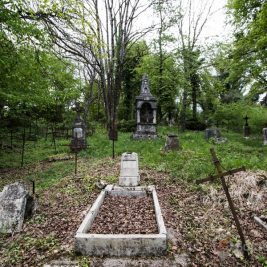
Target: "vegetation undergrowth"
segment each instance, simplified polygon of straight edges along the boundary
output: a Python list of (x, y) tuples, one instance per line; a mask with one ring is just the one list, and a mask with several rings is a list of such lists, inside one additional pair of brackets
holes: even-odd
[[(215, 172), (213, 164), (211, 163), (210, 148), (214, 147), (219, 158), (224, 168), (229, 169), (236, 168), (244, 166), (248, 169), (255, 170), (267, 170), (267, 147), (263, 145), (261, 135), (253, 135), (248, 139), (244, 139), (241, 134), (223, 131), (222, 134), (229, 140), (223, 144), (214, 144), (214, 140), (206, 141), (203, 132), (198, 132), (188, 131), (184, 133), (178, 133), (178, 137), (181, 145), (181, 150), (167, 153), (163, 151), (166, 135), (171, 132), (177, 133), (177, 129), (168, 127), (158, 127), (158, 132), (159, 138), (155, 140), (131, 140), (131, 133), (119, 133), (118, 141), (115, 142), (115, 155), (119, 157), (124, 152), (137, 152), (139, 156), (139, 160), (140, 168), (147, 167), (154, 169), (158, 171), (169, 172), (174, 180), (193, 181), (206, 176)], [(46, 188), (53, 185), (61, 178), (73, 172), (74, 172), (74, 160), (60, 161), (52, 163), (46, 168), (42, 168), (40, 161), (58, 153), (69, 153), (69, 148), (66, 146), (69, 140), (57, 140), (57, 146), (58, 150), (54, 151), (49, 142), (43, 140), (39, 141), (35, 146), (28, 145), (25, 154), (25, 163), (34, 163), (34, 167), (26, 172), (25, 177), (28, 180), (32, 179), (37, 181), (37, 188)], [(87, 161), (90, 165), (100, 160), (111, 160), (112, 152), (112, 141), (108, 140), (106, 132), (103, 128), (98, 128), (95, 134), (88, 138), (88, 149), (80, 152), (78, 158), (82, 158)], [(2, 152), (2, 166), (9, 167), (19, 166), (20, 160), (17, 151), (10, 151), (7, 153)]]

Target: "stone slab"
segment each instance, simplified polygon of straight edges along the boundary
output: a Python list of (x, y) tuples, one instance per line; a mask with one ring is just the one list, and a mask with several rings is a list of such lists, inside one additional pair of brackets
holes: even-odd
[(221, 136), (220, 130), (217, 128), (209, 128), (205, 130), (205, 139), (207, 140), (212, 137), (216, 138), (220, 138)]
[(135, 186), (139, 185), (140, 180), (139, 169), (138, 157), (137, 153), (133, 152), (132, 153), (126, 152), (122, 154), (121, 161), (121, 165), (119, 181), (119, 185), (122, 186)]
[(28, 193), (26, 189), (23, 184), (18, 183), (14, 183), (4, 187), (3, 191), (0, 194), (0, 233), (8, 233), (17, 232), (21, 231), (24, 219), (25, 212), (26, 208)]
[[(134, 189), (132, 190), (125, 190), (125, 188), (116, 187), (116, 189), (103, 190), (95, 202), (79, 228), (75, 236), (75, 250), (83, 255), (94, 256), (148, 256), (165, 255), (167, 248), (167, 234), (155, 188), (152, 186), (147, 187), (140, 187), (139, 190)], [(130, 194), (141, 194), (141, 191), (145, 192), (149, 190), (152, 195), (154, 204), (156, 219), (158, 227), (158, 234), (92, 234), (88, 233), (99, 210), (104, 200), (104, 197), (108, 194), (124, 195), (126, 191)]]

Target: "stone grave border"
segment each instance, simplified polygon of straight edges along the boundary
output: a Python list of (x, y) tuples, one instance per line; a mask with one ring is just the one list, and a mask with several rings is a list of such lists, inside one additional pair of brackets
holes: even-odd
[[(154, 186), (122, 187), (124, 188), (114, 185), (109, 185), (104, 189), (103, 189), (94, 203), (77, 231), (75, 237), (75, 251), (83, 255), (106, 256), (148, 256), (165, 255), (167, 248), (167, 234), (162, 215), (156, 191)], [(145, 196), (149, 193), (152, 194), (153, 201), (155, 212), (158, 229), (158, 234), (92, 234), (88, 233), (92, 225), (94, 220), (97, 215), (104, 200), (107, 195), (126, 196)]]

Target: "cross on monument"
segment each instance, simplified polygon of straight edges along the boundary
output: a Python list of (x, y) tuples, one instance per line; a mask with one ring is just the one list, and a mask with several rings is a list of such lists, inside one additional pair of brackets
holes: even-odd
[(213, 147), (210, 150), (212, 157), (213, 164), (214, 164), (217, 170), (218, 174), (218, 175), (214, 176), (210, 176), (204, 179), (198, 180), (195, 182), (198, 184), (206, 182), (215, 180), (216, 178), (220, 178), (222, 186), (226, 195), (229, 205), (231, 211), (238, 231), (240, 238), (242, 247), (241, 248), (244, 256), (247, 260), (249, 257), (248, 248), (246, 244), (245, 238), (238, 218), (235, 208), (228, 189), (224, 176), (226, 175), (230, 175), (234, 173), (236, 173), (246, 169), (243, 167), (238, 169), (234, 169), (229, 171), (224, 172), (222, 171), (222, 167)]
[(248, 126), (248, 121), (249, 117), (247, 115), (243, 118), (245, 121), (245, 126)]

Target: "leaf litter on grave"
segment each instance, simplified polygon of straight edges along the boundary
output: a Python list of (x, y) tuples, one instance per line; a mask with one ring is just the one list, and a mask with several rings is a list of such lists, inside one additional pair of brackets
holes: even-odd
[[(230, 213), (224, 193), (219, 184), (213, 184), (195, 189), (185, 182), (177, 181), (164, 172), (145, 168), (140, 171), (142, 184), (155, 184), (165, 224), (169, 235), (170, 250), (168, 256), (185, 255), (191, 266), (256, 266), (260, 264), (258, 259), (267, 258), (266, 245), (266, 232), (256, 224), (252, 218), (253, 213), (266, 215), (266, 194), (267, 189), (265, 180), (266, 172), (242, 172), (229, 179), (229, 188), (235, 204), (238, 209), (238, 215), (246, 237), (252, 248), (252, 259), (248, 263), (234, 255), (235, 245), (238, 244), (239, 238)], [(12, 236), (0, 236), (0, 266), (42, 266), (44, 262), (64, 256), (64, 255), (74, 259), (73, 248), (74, 235), (87, 212), (100, 191), (94, 185), (100, 179), (110, 178), (110, 182), (114, 182), (114, 178), (119, 176), (119, 157), (115, 164), (111, 159), (90, 163), (79, 160), (80, 170), (79, 177), (68, 175), (53, 186), (39, 192), (39, 209), (36, 215), (24, 224), (22, 233)], [(126, 219), (124, 224), (128, 225), (129, 219)]]

